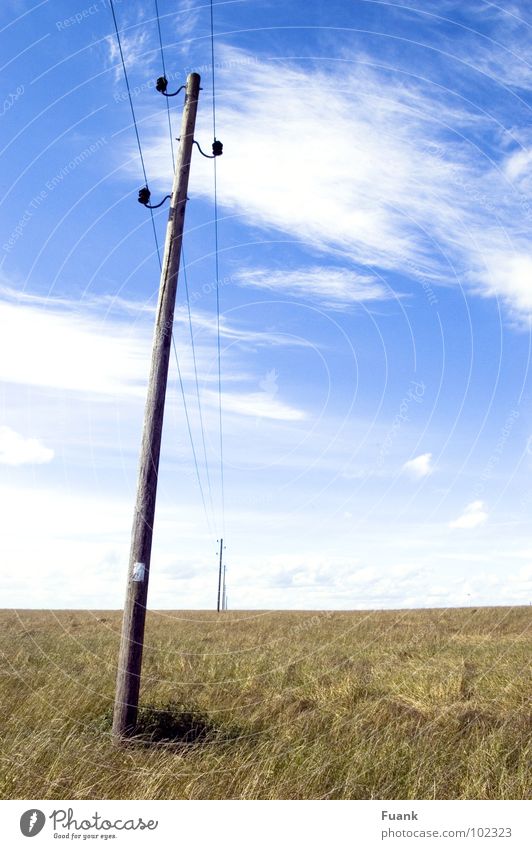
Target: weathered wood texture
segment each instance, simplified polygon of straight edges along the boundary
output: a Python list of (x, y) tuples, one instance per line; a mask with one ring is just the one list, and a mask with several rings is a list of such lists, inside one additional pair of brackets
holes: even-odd
[(193, 73), (187, 77), (185, 104), (182, 119), (180, 141), (168, 220), (154, 335), (150, 376), (145, 413), (136, 501), (118, 667), (113, 726), (113, 733), (118, 739), (134, 732), (137, 719), (148, 587), (160, 450), (173, 323), (190, 166), (200, 85), (200, 75)]

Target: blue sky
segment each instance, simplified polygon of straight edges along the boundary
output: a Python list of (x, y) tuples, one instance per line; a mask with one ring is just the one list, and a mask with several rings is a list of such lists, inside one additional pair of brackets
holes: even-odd
[[(217, 131), (225, 150), (218, 164), (226, 554), (231, 608), (365, 608), (528, 603), (532, 599), (530, 321), (532, 302), (532, 86), (531, 11), (526, 3), (448, 2), (231, 2), (215, 3)], [(3, 520), (2, 604), (13, 607), (121, 607), (124, 592), (142, 417), (159, 273), (149, 213), (135, 201), (143, 179), (108, 2), (11, 2), (2, 5), (2, 175), (0, 265), (1, 350), (0, 493)], [(184, 246), (207, 456), (204, 463), (184, 286), (181, 278), (174, 330), (207, 509), (202, 506), (175, 367), (171, 361), (150, 584), (151, 607), (210, 608), (216, 601), (217, 541), (221, 531), (212, 163), (196, 153), (192, 164)], [(165, 103), (153, 87), (162, 72), (153, 3), (115, 2), (153, 200), (170, 190), (172, 170)], [(208, 149), (212, 136), (209, 5), (159, 1), (167, 71), (176, 88), (193, 69), (203, 76), (196, 138)], [(178, 136), (182, 99), (171, 100), (173, 135)], [(158, 238), (163, 243), (167, 208), (154, 214)]]

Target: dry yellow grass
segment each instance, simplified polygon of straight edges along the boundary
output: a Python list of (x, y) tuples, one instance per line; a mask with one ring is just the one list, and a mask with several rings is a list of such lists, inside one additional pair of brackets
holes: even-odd
[(0, 792), (3, 798), (173, 798), (334, 798), (521, 799), (529, 797), (532, 723), (530, 708), (531, 607), (482, 609), (329, 613), (301, 612), (151, 612), (148, 617), (141, 704), (164, 712), (143, 711), (144, 732), (164, 738), (164, 727), (182, 735), (192, 726), (198, 740), (116, 748), (109, 733), (121, 615), (114, 612), (58, 611), (0, 611), (0, 648), (4, 657), (0, 677), (0, 722), (2, 741)]

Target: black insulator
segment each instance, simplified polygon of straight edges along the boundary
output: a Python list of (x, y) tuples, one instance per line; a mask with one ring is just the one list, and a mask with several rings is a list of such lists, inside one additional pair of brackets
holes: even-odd
[(138, 202), (144, 205), (149, 204), (151, 193), (147, 186), (140, 189), (138, 195)]
[(156, 86), (156, 90), (164, 94), (167, 90), (168, 82), (167, 78), (164, 76), (162, 76), (157, 79)]
[(217, 140), (215, 140), (212, 145), (212, 152), (214, 157), (222, 155), (223, 151), (223, 145), (221, 141)]

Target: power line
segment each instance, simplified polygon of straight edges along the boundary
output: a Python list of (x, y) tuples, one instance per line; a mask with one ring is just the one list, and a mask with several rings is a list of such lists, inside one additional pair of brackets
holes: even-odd
[[(114, 6), (113, 0), (110, 0), (110, 4), (124, 77), (126, 85), (135, 134), (146, 188), (149, 188), (145, 164), (131, 92)], [(203, 489), (200, 477), (190, 423), (189, 415), (174, 337), (172, 331), (172, 341), (176, 362), (190, 441), (206, 520), (209, 533), (212, 533), (211, 526), (206, 506)], [(159, 267), (162, 271), (161, 255), (155, 225), (153, 210), (150, 209), (151, 220)], [(155, 0), (163, 72), (165, 73), (164, 56), (160, 26), (157, 0)], [(169, 128), (173, 167), (175, 172), (175, 163), (169, 106), (167, 102)], [(188, 303), (188, 286), (186, 286), (187, 296)], [(204, 436), (202, 432), (204, 447), (205, 445)], [(195, 351), (194, 353), (194, 365), (195, 363)]]
[[(159, 42), (162, 66), (164, 78), (166, 78), (166, 71), (162, 38), (158, 5), (158, 0), (155, 0), (155, 5)], [(169, 100), (165, 97), (166, 104), (171, 154), (172, 158), (173, 168), (175, 171), (175, 162), (173, 138)]]
[[(225, 509), (223, 439), (222, 402), (221, 357), (220, 324), (220, 295), (219, 272), (219, 249), (218, 216), (217, 167), (217, 161), (214, 157), (214, 218), (215, 254), (216, 302), (217, 314), (217, 340), (218, 374), (219, 414), (220, 477), (221, 489), (222, 524), (222, 532), (225, 537)], [(214, 23), (213, 0), (210, 0), (211, 51), (212, 77), (212, 109), (213, 131), (213, 141), (216, 142), (216, 89), (215, 66), (214, 35)]]
[(148, 184), (143, 154), (133, 105), (130, 87), (120, 38), (113, 0), (110, 3), (118, 46), (121, 59), (124, 77), (126, 84), (131, 112), (135, 131), (138, 148), (144, 177), (146, 184)]
[[(182, 265), (188, 315), (188, 319), (192, 353), (195, 378), (195, 382), (204, 459), (208, 488), (210, 504), (213, 520), (215, 520), (210, 474), (206, 448), (205, 433), (203, 415), (200, 397), (196, 355), (192, 323), (188, 283), (188, 279), (183, 244), (181, 250)], [(166, 69), (158, 4), (158, 0), (154, 0), (156, 14), (161, 60), (164, 77), (166, 78)], [(173, 169), (175, 172), (175, 163), (169, 101), (166, 97), (166, 103), (168, 119), (168, 125), (172, 157)], [(183, 392), (183, 400), (188, 421), (188, 413), (186, 409), (186, 400)], [(195, 456), (195, 450), (193, 445), (191, 435), (191, 444)]]
[(195, 378), (196, 391), (201, 432), (204, 458), (208, 487), (210, 504), (214, 521), (215, 517), (210, 476), (206, 448), (204, 422), (200, 397), (196, 355), (193, 333), (191, 313), (186, 265), (183, 246), (182, 248), (182, 264), (188, 314), (188, 319), (190, 336)]
[(212, 533), (212, 531), (208, 515), (201, 478), (200, 476), (196, 453), (193, 440), (188, 410), (185, 398), (184, 388), (180, 366), (175, 343), (174, 335), (172, 332), (172, 344), (175, 356), (180, 386), (183, 399), (186, 420), (193, 456), (197, 478), (209, 533)]
[(214, 140), (216, 140), (216, 106), (215, 83), (215, 74), (214, 51), (214, 23), (213, 0), (210, 0), (210, 16), (211, 38), (211, 55), (212, 77), (212, 105), (213, 127), (213, 132)]
[(214, 189), (215, 225), (215, 252), (216, 286), (217, 326), (217, 340), (218, 374), (219, 412), (219, 434), (220, 456), (221, 499), (222, 505), (222, 529), (225, 536), (225, 508), (224, 475), (223, 440), (222, 405), (221, 353), (220, 324), (220, 296), (219, 273), (219, 255), (217, 193), (217, 186), (216, 159), (214, 162)]
[[(113, 0), (110, 0), (110, 4), (115, 30), (124, 77), (126, 85), (131, 113), (136, 137), (143, 174), (146, 187), (149, 188), (147, 176), (140, 138), (135, 114), (123, 51), (115, 12)], [(150, 211), (153, 233), (159, 261), (159, 266), (161, 267), (160, 251), (156, 231), (153, 210)]]

